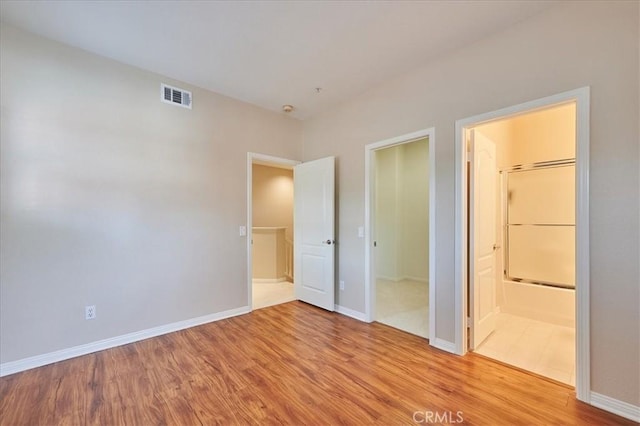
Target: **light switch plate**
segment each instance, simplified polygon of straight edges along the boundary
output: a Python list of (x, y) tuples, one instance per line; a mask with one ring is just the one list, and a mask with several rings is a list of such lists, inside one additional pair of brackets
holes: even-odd
[(246, 226), (240, 226), (239, 229), (239, 235), (242, 236), (246, 236), (247, 230), (246, 231)]
[(359, 238), (363, 238), (364, 236), (364, 228), (363, 226), (359, 226), (358, 229), (358, 236)]

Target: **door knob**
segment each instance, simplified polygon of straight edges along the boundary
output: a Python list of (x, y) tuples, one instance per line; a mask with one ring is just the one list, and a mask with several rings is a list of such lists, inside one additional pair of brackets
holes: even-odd
[(322, 242), (328, 245), (330, 245), (334, 243), (334, 241), (329, 239), (325, 241)]
[(493, 245), (493, 250), (496, 250), (500, 248), (500, 245), (496, 244)]

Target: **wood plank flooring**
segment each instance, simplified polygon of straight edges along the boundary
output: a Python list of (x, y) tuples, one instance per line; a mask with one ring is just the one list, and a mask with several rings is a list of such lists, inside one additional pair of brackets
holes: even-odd
[(197, 327), (0, 378), (0, 424), (5, 425), (112, 425), (289, 424), (293, 425), (352, 424), (403, 425), (462, 421), (470, 425), (568, 425), (572, 424), (623, 425), (634, 423), (577, 401), (571, 388), (500, 364), (473, 354), (459, 357), (429, 347), (426, 340), (377, 323), (367, 324), (297, 302), (290, 302), (241, 316)]

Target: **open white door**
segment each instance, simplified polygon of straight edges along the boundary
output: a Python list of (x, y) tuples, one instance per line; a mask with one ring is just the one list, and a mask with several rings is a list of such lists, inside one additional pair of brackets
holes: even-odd
[(471, 328), (470, 349), (475, 349), (494, 331), (496, 320), (495, 312), (496, 304), (496, 275), (495, 271), (496, 263), (495, 254), (496, 246), (496, 193), (497, 173), (495, 144), (481, 134), (472, 130), (470, 144), (470, 208), (470, 224), (469, 235), (471, 239), (469, 243), (470, 287)]
[(335, 293), (334, 272), (335, 246), (334, 225), (335, 157), (329, 157), (300, 164), (294, 167), (294, 282), (295, 294), (297, 299), (331, 311), (334, 310)]

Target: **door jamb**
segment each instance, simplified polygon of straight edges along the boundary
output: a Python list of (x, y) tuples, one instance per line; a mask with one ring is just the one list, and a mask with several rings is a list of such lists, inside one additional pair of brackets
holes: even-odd
[(539, 109), (545, 109), (555, 105), (574, 101), (576, 105), (576, 387), (575, 385), (577, 399), (590, 404), (590, 360), (589, 247), (589, 135), (590, 87), (584, 87), (532, 101), (458, 120), (455, 125), (455, 171), (456, 175), (455, 188), (456, 203), (455, 216), (455, 349), (457, 354), (464, 355), (467, 351), (467, 335), (466, 318), (468, 294), (468, 275), (466, 246), (468, 239), (468, 232), (466, 218), (469, 212), (465, 194), (468, 189), (466, 178), (467, 153), (465, 135), (465, 130), (481, 123), (517, 115)]
[(374, 233), (372, 226), (375, 208), (375, 164), (374, 157), (377, 150), (415, 141), (419, 139), (428, 138), (429, 168), (429, 294), (429, 342), (435, 342), (435, 327), (436, 309), (435, 305), (436, 285), (435, 279), (436, 275), (436, 248), (435, 244), (436, 238), (435, 214), (436, 210), (435, 141), (435, 128), (431, 127), (411, 133), (369, 144), (365, 146), (365, 321), (370, 322), (375, 321), (375, 265), (372, 248)]
[(292, 168), (296, 165), (301, 163), (300, 161), (287, 159), (253, 152), (247, 152), (247, 223), (246, 235), (247, 259), (247, 279), (248, 295), (247, 306), (253, 311), (252, 292), (252, 230), (253, 216), (252, 193), (253, 189), (252, 180), (252, 168), (253, 164), (259, 162), (260, 164)]

